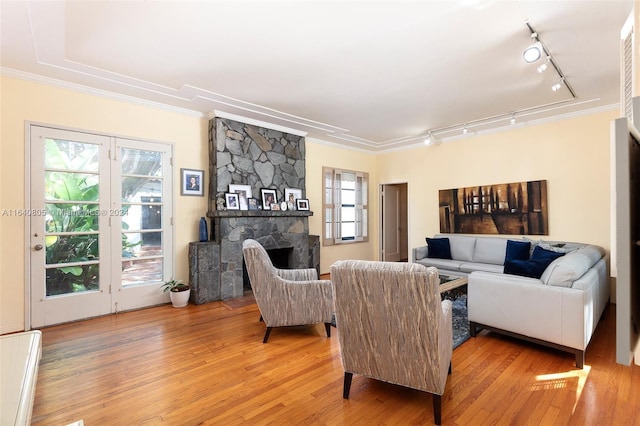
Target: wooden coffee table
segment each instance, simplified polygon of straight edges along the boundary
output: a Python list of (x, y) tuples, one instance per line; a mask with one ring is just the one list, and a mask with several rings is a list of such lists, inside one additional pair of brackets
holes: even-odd
[(445, 275), (440, 275), (440, 279), (441, 283), (439, 287), (440, 293), (446, 292), (454, 289), (468, 284), (468, 277), (460, 277)]

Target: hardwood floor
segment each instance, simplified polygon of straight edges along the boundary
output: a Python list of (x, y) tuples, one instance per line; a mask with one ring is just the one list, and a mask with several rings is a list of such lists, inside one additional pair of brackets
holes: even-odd
[[(114, 315), (43, 329), (43, 355), (39, 371), (33, 415), (33, 425), (64, 425), (82, 419), (85, 425), (170, 425), (301, 424), (308, 425), (433, 424), (432, 401), (429, 394), (354, 375), (349, 401), (342, 399), (343, 372), (339, 352), (338, 331), (333, 327), (331, 339), (326, 337), (323, 325), (274, 329), (267, 344), (261, 343), (265, 328), (251, 296), (238, 299), (176, 309), (168, 305)], [(484, 331), (453, 351), (453, 369), (442, 400), (442, 425), (627, 425), (640, 424), (640, 366), (625, 367), (615, 363), (615, 305), (609, 305), (586, 354), (586, 368), (577, 370), (572, 355), (504, 337)]]

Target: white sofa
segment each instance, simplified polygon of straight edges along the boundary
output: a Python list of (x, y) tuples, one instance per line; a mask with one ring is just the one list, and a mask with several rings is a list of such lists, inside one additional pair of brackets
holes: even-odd
[(503, 272), (508, 239), (524, 241), (522, 238), (511, 238), (449, 234), (438, 234), (433, 238), (449, 238), (451, 259), (436, 259), (428, 257), (428, 246), (413, 248), (412, 261), (425, 265), (437, 267), (442, 274), (468, 277), (468, 312), (471, 336), (475, 336), (479, 329), (486, 329), (574, 353), (578, 369), (583, 367), (585, 351), (609, 299), (608, 259), (601, 247), (586, 244), (532, 241), (532, 249), (537, 245), (553, 251), (565, 251), (564, 255), (551, 262), (539, 278), (527, 277)]

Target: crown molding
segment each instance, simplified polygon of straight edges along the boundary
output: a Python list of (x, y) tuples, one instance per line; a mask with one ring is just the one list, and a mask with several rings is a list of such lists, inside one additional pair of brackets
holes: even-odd
[(156, 102), (95, 88), (39, 75), (4, 67), (0, 67), (0, 75), (4, 76), (51, 86), (91, 95), (115, 100), (168, 111), (199, 118), (204, 118), (206, 115), (199, 111), (168, 105), (160, 102)]

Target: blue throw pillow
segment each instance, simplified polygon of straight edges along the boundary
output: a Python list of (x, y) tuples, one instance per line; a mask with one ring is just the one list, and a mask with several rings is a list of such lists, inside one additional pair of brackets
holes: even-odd
[(450, 246), (450, 242), (448, 238), (428, 238), (427, 236), (426, 240), (428, 248), (428, 258), (452, 259), (451, 255)]
[(510, 260), (505, 263), (504, 272), (506, 274), (518, 275), (521, 276), (535, 278), (540, 278), (540, 277), (544, 271), (544, 268), (540, 271), (541, 266), (539, 262), (535, 261), (513, 259), (515, 260)]
[(547, 250), (542, 247), (538, 245), (535, 248), (532, 254), (530, 259), (543, 262), (547, 262), (547, 266), (554, 260), (562, 256), (564, 256), (565, 252), (559, 252), (555, 251)]
[(508, 240), (507, 242), (505, 260), (504, 264), (506, 265), (509, 261), (514, 260), (528, 260), (529, 258), (531, 243), (530, 241), (524, 241)]
[(512, 260), (505, 262), (504, 273), (534, 278), (540, 278), (551, 262), (565, 254), (546, 250), (540, 246), (536, 246), (529, 260)]

